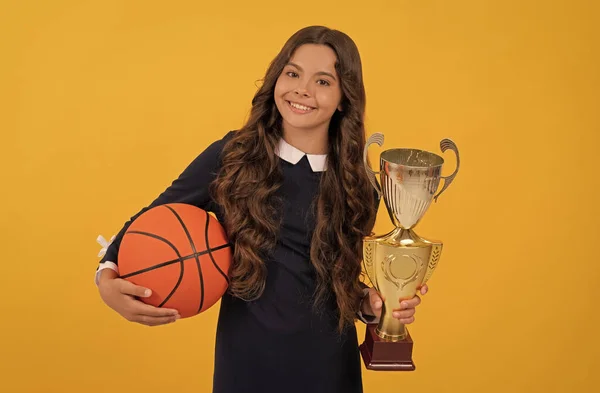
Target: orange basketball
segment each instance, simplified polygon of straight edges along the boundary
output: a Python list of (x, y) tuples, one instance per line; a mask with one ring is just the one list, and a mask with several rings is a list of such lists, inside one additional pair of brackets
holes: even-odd
[(229, 283), (228, 274), (232, 259), (232, 252), (224, 230), (218, 221), (204, 210), (189, 204), (173, 203), (154, 207), (146, 211), (134, 220), (125, 233), (119, 249), (118, 260), (119, 272), (121, 277), (135, 284), (151, 289), (152, 295), (141, 300), (154, 306), (177, 309), (182, 318), (193, 316), (208, 309), (220, 299), (227, 289)]

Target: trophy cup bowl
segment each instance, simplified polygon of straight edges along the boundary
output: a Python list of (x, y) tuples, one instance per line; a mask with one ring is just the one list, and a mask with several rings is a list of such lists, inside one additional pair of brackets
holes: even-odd
[[(412, 360), (412, 340), (405, 326), (392, 316), (392, 310), (399, 309), (401, 300), (413, 298), (421, 286), (429, 280), (438, 263), (443, 246), (442, 242), (424, 239), (417, 235), (413, 229), (425, 214), (429, 207), (450, 185), (458, 172), (460, 161), (457, 147), (450, 139), (443, 139), (440, 144), (441, 151), (452, 150), (456, 154), (457, 164), (455, 171), (449, 176), (442, 176), (444, 160), (441, 156), (425, 150), (405, 148), (388, 149), (380, 154), (380, 172), (373, 171), (368, 164), (367, 151), (371, 144), (383, 145), (383, 134), (375, 133), (367, 141), (364, 151), (364, 164), (371, 183), (378, 193), (383, 199), (391, 220), (395, 227), (391, 232), (380, 236), (374, 235), (363, 238), (363, 264), (367, 275), (374, 287), (381, 295), (383, 302), (381, 317), (377, 324), (368, 324), (364, 343), (360, 347), (362, 356), (367, 368), (374, 370), (414, 370), (415, 366)], [(437, 193), (441, 180), (445, 180), (442, 189)], [(380, 177), (379, 184), (376, 175)]]

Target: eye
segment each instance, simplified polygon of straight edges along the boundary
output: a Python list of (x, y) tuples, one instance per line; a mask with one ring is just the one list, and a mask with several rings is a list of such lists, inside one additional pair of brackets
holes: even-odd
[(293, 71), (288, 71), (286, 74), (291, 77), (294, 78), (298, 76), (298, 74)]
[(317, 83), (323, 86), (330, 86), (330, 85), (329, 81), (321, 79), (317, 81)]

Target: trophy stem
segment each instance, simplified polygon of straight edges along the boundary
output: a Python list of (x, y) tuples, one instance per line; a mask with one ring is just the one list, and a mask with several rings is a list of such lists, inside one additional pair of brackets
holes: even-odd
[(375, 330), (378, 337), (385, 341), (394, 342), (404, 340), (407, 336), (407, 330), (404, 324), (397, 319), (392, 316), (392, 311), (386, 311), (385, 301), (384, 303), (381, 314), (380, 320)]

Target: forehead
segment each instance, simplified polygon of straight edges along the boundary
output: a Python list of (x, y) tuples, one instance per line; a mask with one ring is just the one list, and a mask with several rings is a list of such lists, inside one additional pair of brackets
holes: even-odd
[(331, 73), (335, 73), (335, 66), (337, 59), (335, 52), (330, 47), (325, 45), (309, 44), (304, 44), (296, 49), (289, 62), (293, 62), (303, 68), (307, 72), (313, 72), (326, 71)]

